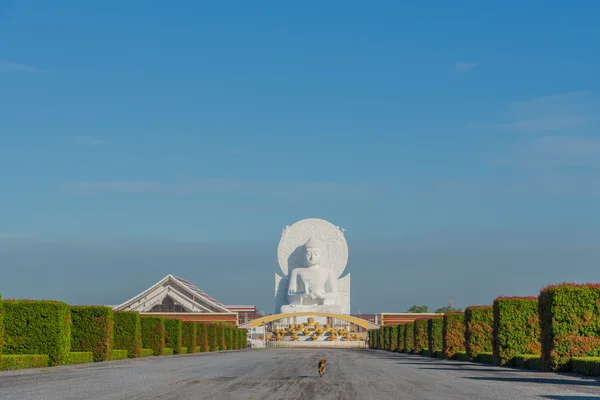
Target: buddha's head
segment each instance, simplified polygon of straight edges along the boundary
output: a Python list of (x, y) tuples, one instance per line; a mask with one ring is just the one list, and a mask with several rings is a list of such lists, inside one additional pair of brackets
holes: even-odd
[(320, 263), (325, 262), (327, 248), (324, 242), (318, 239), (314, 238), (310, 238), (304, 245), (305, 255), (305, 262), (308, 267), (316, 266), (322, 264)]

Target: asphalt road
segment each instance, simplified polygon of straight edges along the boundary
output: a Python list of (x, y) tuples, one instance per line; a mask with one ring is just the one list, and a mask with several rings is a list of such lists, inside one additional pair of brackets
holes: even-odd
[[(553, 399), (557, 400), (600, 399), (600, 380), (569, 375), (534, 372), (454, 361), (445, 361), (372, 350), (273, 349), (263, 349), (163, 357), (153, 357), (104, 363), (44, 369), (0, 372), (0, 400), (76, 400), (99, 399), (103, 400), (160, 399), (164, 400), (179, 399), (286, 399), (344, 399), (420, 399), (442, 400), (447, 399), (504, 399)], [(317, 363), (320, 358), (327, 358), (327, 373), (323, 379), (317, 375)]]

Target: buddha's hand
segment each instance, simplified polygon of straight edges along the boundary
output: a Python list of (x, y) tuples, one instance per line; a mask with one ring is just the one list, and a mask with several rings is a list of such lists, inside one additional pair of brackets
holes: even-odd
[(316, 285), (310, 282), (309, 287), (311, 291), (311, 292), (321, 299), (325, 297), (324, 293), (322, 293)]

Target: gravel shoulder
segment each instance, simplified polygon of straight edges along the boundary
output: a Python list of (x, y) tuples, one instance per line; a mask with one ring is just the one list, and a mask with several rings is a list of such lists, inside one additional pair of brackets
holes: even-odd
[[(262, 400), (281, 399), (349, 399), (415, 399), (419, 400), (466, 399), (490, 400), (503, 399), (553, 399), (557, 400), (600, 399), (600, 380), (571, 375), (534, 372), (471, 363), (439, 360), (374, 350), (346, 349), (264, 349), (213, 353), (206, 353), (167, 357), (153, 357), (104, 363), (43, 369), (0, 372), (0, 400), (67, 400), (96, 399), (100, 400), (175, 399), (181, 400), (214, 399), (258, 399)], [(317, 363), (320, 358), (327, 359), (327, 373), (323, 379), (317, 375)]]

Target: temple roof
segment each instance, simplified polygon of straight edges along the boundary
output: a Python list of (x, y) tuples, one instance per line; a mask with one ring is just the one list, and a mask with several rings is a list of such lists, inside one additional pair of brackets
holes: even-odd
[(142, 312), (149, 312), (155, 306), (161, 304), (164, 299), (168, 296), (177, 304), (184, 308), (188, 312), (213, 313), (233, 313), (227, 307), (185, 279), (169, 274), (152, 286), (129, 300), (113, 308), (115, 310), (128, 310)]

